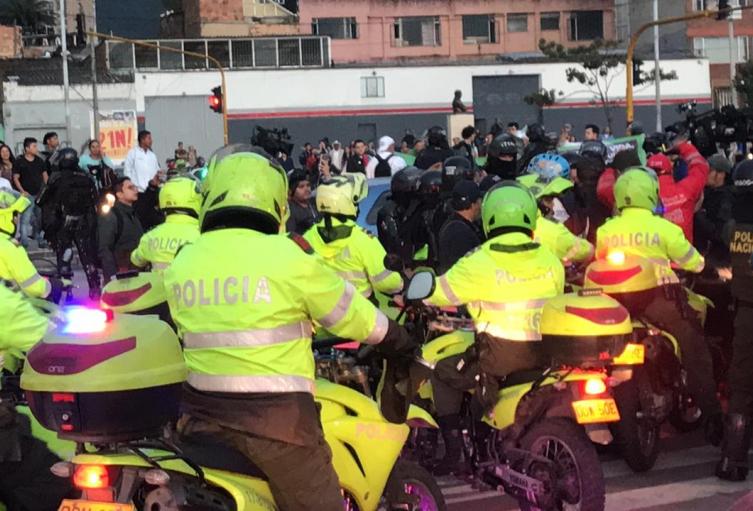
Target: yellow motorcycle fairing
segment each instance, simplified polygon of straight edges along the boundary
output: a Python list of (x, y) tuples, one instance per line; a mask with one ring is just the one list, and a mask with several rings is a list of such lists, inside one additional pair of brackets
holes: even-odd
[[(469, 347), (473, 345), (475, 333), (472, 331), (458, 330), (436, 338), (423, 346), (421, 354), (422, 359), (430, 363), (435, 364), (439, 361), (448, 357), (464, 353)], [(432, 383), (428, 380), (423, 382), (419, 388), (418, 395), (421, 399), (431, 400), (433, 397)]]
[[(498, 401), (491, 413), (484, 416), (483, 421), (495, 428), (501, 430), (511, 426), (515, 421), (515, 414), (520, 400), (531, 390), (532, 382), (525, 383), (502, 388), (499, 392)], [(595, 371), (583, 371), (577, 370), (564, 375), (563, 372), (553, 372), (543, 380), (541, 386), (550, 385), (561, 382), (577, 382), (589, 380), (596, 378), (606, 380), (606, 374)]]
[[(391, 472), (400, 454), (409, 432), (407, 424), (391, 424), (384, 419), (374, 401), (352, 389), (323, 380), (317, 380), (315, 399), (321, 406), (321, 419), (325, 438), (332, 451), (334, 467), (340, 480), (340, 485), (354, 500), (361, 511), (376, 511)], [(267, 482), (260, 479), (220, 470), (204, 468), (205, 476), (208, 482), (226, 491), (235, 499), (238, 511), (269, 511), (277, 509)], [(150, 464), (134, 454), (83, 454), (75, 456), (72, 461), (76, 465), (91, 464), (153, 468)], [(158, 462), (164, 470), (195, 476), (195, 471), (180, 459)], [(144, 449), (145, 453), (156, 456), (170, 454), (162, 451)], [(352, 452), (358, 453), (358, 461), (354, 457)]]

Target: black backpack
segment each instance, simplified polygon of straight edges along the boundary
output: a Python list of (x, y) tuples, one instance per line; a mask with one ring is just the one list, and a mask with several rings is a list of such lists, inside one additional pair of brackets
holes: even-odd
[(389, 159), (394, 155), (389, 155), (386, 159), (381, 158), (377, 153), (375, 156), (378, 162), (375, 168), (374, 177), (388, 177), (392, 176), (391, 167), (389, 164)]
[(71, 172), (61, 177), (58, 186), (58, 195), (64, 214), (71, 215), (82, 215), (93, 213), (96, 205), (96, 191), (94, 183), (90, 177), (83, 173), (75, 172)]

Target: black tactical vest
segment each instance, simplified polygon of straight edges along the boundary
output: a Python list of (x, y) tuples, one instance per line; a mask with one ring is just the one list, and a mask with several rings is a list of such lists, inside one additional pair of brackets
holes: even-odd
[(734, 297), (747, 302), (753, 303), (753, 268), (751, 265), (751, 257), (753, 253), (753, 224), (745, 223), (736, 223), (732, 231), (729, 246), (731, 257), (733, 274), (732, 285), (732, 293)]

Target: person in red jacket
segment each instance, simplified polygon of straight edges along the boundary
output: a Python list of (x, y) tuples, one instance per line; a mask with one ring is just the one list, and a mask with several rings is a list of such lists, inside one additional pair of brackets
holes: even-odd
[(597, 196), (600, 202), (606, 206), (611, 212), (615, 212), (614, 185), (621, 172), (632, 167), (640, 167), (642, 163), (636, 151), (632, 149), (628, 150), (623, 150), (619, 152), (614, 156), (613, 160), (600, 176), (597, 185)]
[[(697, 205), (702, 196), (709, 170), (708, 162), (703, 158), (695, 147), (688, 141), (675, 142), (674, 148), (668, 152), (677, 156), (687, 164), (688, 170), (687, 177), (679, 181), (675, 181), (673, 174), (673, 163), (667, 155), (659, 153), (650, 157), (647, 165), (654, 170), (659, 177), (659, 191), (664, 210), (663, 217), (676, 224), (682, 228), (688, 240), (693, 242), (693, 216)], [(599, 200), (612, 210), (614, 207), (614, 195), (613, 191), (614, 183), (620, 172), (634, 166), (641, 166), (636, 151), (622, 151), (616, 155), (612, 164), (612, 168), (608, 168), (600, 177), (597, 187), (597, 192)]]
[(689, 174), (683, 179), (676, 182), (673, 176), (674, 165), (669, 156), (659, 153), (653, 155), (648, 159), (647, 166), (658, 174), (660, 198), (663, 206), (663, 217), (681, 227), (687, 239), (693, 243), (693, 227), (694, 215), (702, 197), (709, 171), (709, 166), (707, 161), (690, 142), (685, 141), (676, 146), (673, 152), (677, 154), (687, 165)]

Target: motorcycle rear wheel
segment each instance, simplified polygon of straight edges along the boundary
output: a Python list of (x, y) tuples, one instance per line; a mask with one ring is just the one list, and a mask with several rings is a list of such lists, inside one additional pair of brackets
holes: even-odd
[(553, 507), (546, 509), (540, 508), (520, 498), (518, 503), (521, 511), (552, 510), (603, 511), (605, 504), (605, 487), (601, 465), (595, 448), (582, 427), (571, 420), (563, 418), (546, 419), (533, 426), (521, 440), (521, 447), (535, 454), (546, 457), (556, 463), (561, 480), (555, 481), (557, 498)]
[(651, 383), (646, 381), (647, 375), (643, 369), (636, 367), (632, 379), (622, 383), (614, 388), (614, 397), (618, 407), (621, 419), (620, 421), (611, 425), (611, 429), (615, 437), (615, 444), (619, 450), (621, 456), (634, 472), (644, 472), (650, 470), (656, 462), (659, 452), (660, 424), (650, 418), (638, 416), (642, 410), (640, 396), (640, 390)]

